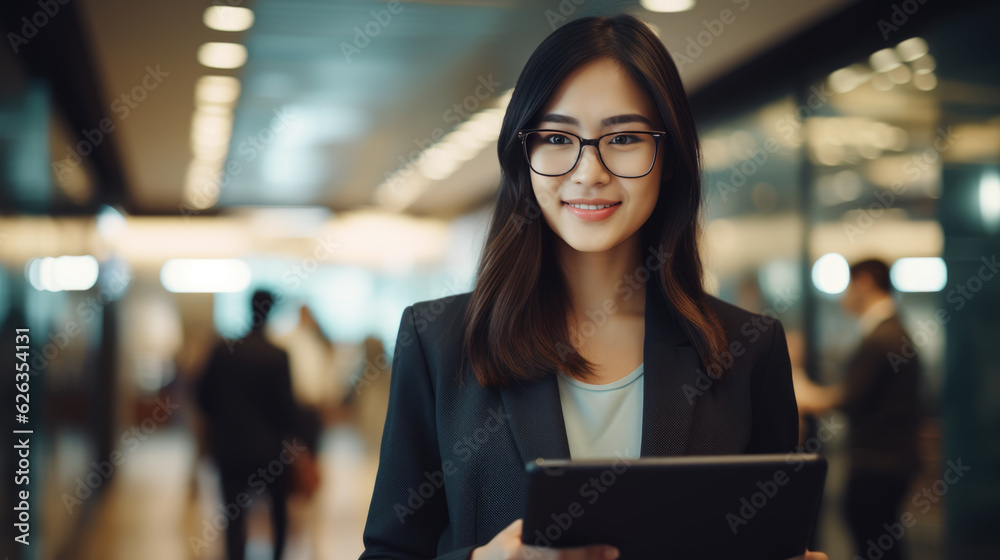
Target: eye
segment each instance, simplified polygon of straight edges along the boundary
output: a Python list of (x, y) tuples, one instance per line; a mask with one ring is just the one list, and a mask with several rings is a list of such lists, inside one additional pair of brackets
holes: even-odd
[(612, 136), (609, 141), (610, 144), (623, 145), (632, 144), (637, 143), (643, 140), (637, 135), (633, 134), (617, 134), (619, 135)]
[(554, 133), (542, 133), (542, 142), (547, 144), (560, 145), (565, 145), (572, 144), (573, 142), (572, 138), (564, 134)]

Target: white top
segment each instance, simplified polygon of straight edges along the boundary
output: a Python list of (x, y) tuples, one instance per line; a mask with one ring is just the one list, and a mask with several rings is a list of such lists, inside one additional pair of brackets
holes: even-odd
[(643, 363), (638, 368), (624, 378), (609, 384), (589, 384), (568, 376), (563, 371), (558, 371), (558, 385), (571, 459), (600, 458), (639, 457), (641, 450), (642, 415), (643, 405)]

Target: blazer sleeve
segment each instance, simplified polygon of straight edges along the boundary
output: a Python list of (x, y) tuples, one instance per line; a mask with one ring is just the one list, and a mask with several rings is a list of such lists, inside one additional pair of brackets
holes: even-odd
[(380, 457), (373, 495), (363, 535), (364, 551), (359, 560), (374, 559), (409, 560), (437, 558), (441, 560), (467, 560), (475, 547), (469, 546), (441, 556), (437, 555), (438, 541), (449, 521), (444, 486), (437, 487), (432, 483), (442, 472), (435, 417), (435, 401), (432, 384), (420, 339), (416, 330), (412, 305), (403, 310), (392, 363), (388, 409), (381, 442)]
[(752, 425), (750, 441), (746, 453), (786, 453), (796, 450), (798, 443), (798, 412), (793, 386), (790, 359), (784, 327), (779, 320), (775, 319), (768, 352), (761, 360), (763, 367), (758, 367), (755, 372), (752, 406)]

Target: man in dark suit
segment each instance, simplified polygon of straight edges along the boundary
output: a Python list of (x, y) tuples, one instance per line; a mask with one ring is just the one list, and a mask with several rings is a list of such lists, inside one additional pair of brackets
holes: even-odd
[(287, 527), (286, 502), (292, 461), (303, 450), (293, 437), (298, 431), (295, 418), (297, 409), (293, 397), (288, 356), (264, 337), (264, 326), (275, 300), (269, 291), (256, 291), (252, 298), (253, 321), (250, 333), (241, 340), (220, 342), (214, 349), (204, 373), (197, 385), (197, 401), (206, 418), (211, 449), (219, 470), (224, 501), (223, 510), (229, 519), (226, 531), (226, 545), (229, 560), (243, 560), (245, 551), (247, 511), (257, 497), (265, 492), (270, 495), (272, 524), (274, 531), (274, 559), (279, 560), (284, 547)]
[(858, 316), (862, 334), (861, 343), (849, 361), (841, 385), (827, 388), (807, 388), (796, 393), (800, 409), (815, 415), (837, 407), (846, 413), (849, 426), (848, 439), (849, 474), (845, 493), (844, 512), (855, 546), (855, 553), (861, 557), (878, 552), (882, 560), (900, 559), (906, 557), (902, 536), (889, 533), (885, 527), (900, 523), (901, 507), (906, 492), (919, 469), (918, 431), (920, 420), (920, 380), (922, 369), (913, 344), (898, 317), (892, 296), (888, 265), (878, 260), (866, 260), (851, 266), (849, 285), (840, 302), (846, 310)]

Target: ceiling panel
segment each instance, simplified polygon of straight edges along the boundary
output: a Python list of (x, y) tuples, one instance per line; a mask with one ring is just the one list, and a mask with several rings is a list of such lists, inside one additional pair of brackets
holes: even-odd
[[(266, 0), (245, 4), (255, 10), (256, 24), (246, 33), (215, 32), (202, 25), (202, 12), (212, 2), (188, 0), (154, 3), (119, 0), (83, 0), (83, 10), (107, 97), (108, 116), (115, 117), (130, 194), (140, 212), (176, 214), (183, 200), (184, 181), (192, 154), (190, 143), (195, 80), (205, 74), (234, 75), (242, 81), (228, 157), (240, 171), (225, 175), (219, 207), (268, 204), (328, 206), (335, 211), (374, 205), (376, 187), (419, 152), (420, 146), (459, 123), (454, 106), (470, 101), (476, 110), (490, 107), (510, 88), (534, 47), (561, 22), (560, 10), (570, 17), (613, 14), (627, 9), (653, 24), (674, 55), (698, 53), (679, 65), (689, 92), (850, 0), (703, 0), (690, 12), (657, 15), (639, 8), (636, 2), (590, 0), (579, 5), (565, 1), (402, 1), (394, 14), (386, 2), (371, 0)], [(446, 216), (463, 212), (489, 198), (496, 188), (497, 171), (493, 146), (445, 180), (432, 182), (405, 211)], [(202, 67), (196, 60), (197, 48), (205, 41), (236, 41), (247, 45), (250, 59), (242, 69), (218, 71)], [(131, 91), (156, 67), (169, 74), (122, 118), (114, 102)], [(714, 27), (717, 32), (701, 50), (688, 51), (691, 41)], [(473, 97), (483, 82), (497, 84), (486, 100)], [(714, 24), (730, 9), (730, 23)]]

